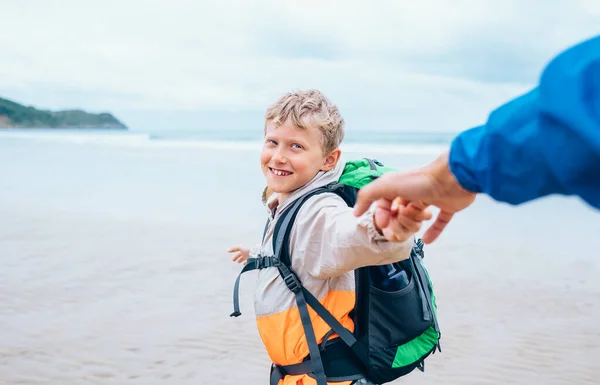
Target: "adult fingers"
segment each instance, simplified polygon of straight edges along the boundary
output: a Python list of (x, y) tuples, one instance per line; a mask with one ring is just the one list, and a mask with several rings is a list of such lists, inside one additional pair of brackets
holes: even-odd
[(440, 235), (444, 230), (449, 223), (453, 216), (453, 214), (449, 212), (444, 211), (440, 211), (435, 221), (426, 231), (423, 235), (422, 239), (425, 244), (429, 244), (434, 242)]
[(359, 216), (368, 210), (372, 203), (380, 199), (387, 199), (389, 202), (399, 195), (395, 192), (395, 176), (400, 174), (395, 172), (382, 175), (382, 176), (363, 187), (358, 191), (357, 200), (355, 204), (355, 215)]
[(374, 201), (383, 198), (390, 200), (390, 201), (398, 197), (406, 201), (420, 200), (427, 201), (432, 197), (433, 192), (431, 181), (427, 175), (420, 171), (405, 173), (392, 172), (385, 174), (374, 181), (368, 184), (359, 190), (357, 197), (354, 214), (358, 216), (365, 212)]

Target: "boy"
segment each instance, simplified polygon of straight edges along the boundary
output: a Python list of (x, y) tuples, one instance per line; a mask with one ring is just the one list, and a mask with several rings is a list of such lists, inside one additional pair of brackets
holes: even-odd
[[(374, 203), (369, 211), (356, 219), (352, 210), (337, 194), (325, 193), (310, 198), (301, 208), (294, 222), (290, 237), (290, 251), (292, 268), (304, 286), (349, 330), (354, 330), (353, 321), (349, 314), (355, 303), (353, 270), (363, 266), (388, 264), (408, 258), (413, 244), (413, 235), (420, 227), (420, 222), (430, 218), (430, 213), (422, 206), (411, 205), (410, 216), (400, 215), (399, 204), (383, 200)], [(270, 221), (262, 244), (252, 250), (236, 246), (227, 251), (234, 253), (233, 261), (243, 262), (250, 256), (273, 255), (272, 242), (273, 230), (279, 216), (295, 199), (316, 188), (327, 185), (338, 180), (344, 168), (339, 147), (344, 137), (344, 121), (337, 108), (320, 91), (310, 90), (285, 94), (267, 109), (263, 146), (260, 157), (261, 166), (270, 196), (266, 200)], [(259, 333), (271, 359), (277, 366), (300, 363), (309, 353), (294, 295), (283, 282), (277, 269), (263, 269), (258, 271), (255, 293), (255, 310)], [(331, 328), (313, 312), (311, 319), (318, 344), (324, 340)], [(286, 375), (278, 385), (312, 385), (316, 383), (312, 376), (304, 375)], [(347, 381), (335, 384), (351, 384)]]

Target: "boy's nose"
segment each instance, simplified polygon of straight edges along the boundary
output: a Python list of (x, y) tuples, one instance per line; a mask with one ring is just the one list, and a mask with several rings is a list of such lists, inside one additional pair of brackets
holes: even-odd
[(285, 156), (281, 151), (277, 151), (274, 155), (274, 157), (273, 157), (276, 163), (285, 163), (287, 162), (287, 158)]

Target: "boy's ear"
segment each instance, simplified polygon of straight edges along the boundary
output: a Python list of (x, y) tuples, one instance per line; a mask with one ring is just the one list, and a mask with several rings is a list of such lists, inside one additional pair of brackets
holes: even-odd
[(325, 161), (322, 168), (321, 167), (321, 171), (329, 171), (336, 167), (338, 161), (339, 161), (341, 155), (341, 151), (338, 147), (329, 153), (325, 159)]

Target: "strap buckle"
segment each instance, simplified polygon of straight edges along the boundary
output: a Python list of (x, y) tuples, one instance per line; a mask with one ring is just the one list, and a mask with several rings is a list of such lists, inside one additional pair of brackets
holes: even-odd
[(281, 379), (283, 379), (286, 375), (285, 373), (280, 366), (273, 363), (271, 367), (270, 384), (273, 385), (278, 385)]
[(413, 245), (413, 249), (411, 251), (411, 256), (416, 257), (420, 259), (424, 259), (424, 244), (421, 238), (415, 241)]
[(291, 272), (284, 277), (284, 281), (286, 285), (293, 293), (297, 293), (301, 290), (302, 286), (299, 280), (295, 274)]
[(276, 257), (272, 256), (259, 256), (258, 258), (257, 256), (255, 263), (256, 269), (260, 269), (279, 266), (281, 264), (280, 260)]

